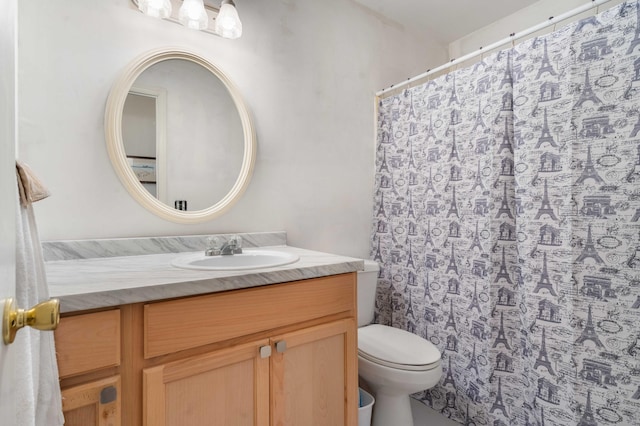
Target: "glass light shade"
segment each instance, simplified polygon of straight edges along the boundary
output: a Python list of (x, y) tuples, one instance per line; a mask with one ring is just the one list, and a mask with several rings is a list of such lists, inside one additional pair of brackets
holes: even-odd
[(165, 19), (170, 17), (172, 10), (172, 6), (170, 0), (138, 0), (138, 6), (139, 10), (145, 14), (153, 17)]
[(180, 9), (178, 19), (183, 25), (191, 29), (202, 30), (207, 28), (208, 24), (208, 17), (202, 0), (184, 0), (183, 4)]
[(238, 38), (242, 35), (242, 24), (239, 18), (237, 11), (233, 2), (228, 0), (223, 0), (218, 14), (215, 20), (215, 29), (216, 33), (225, 38), (233, 39)]

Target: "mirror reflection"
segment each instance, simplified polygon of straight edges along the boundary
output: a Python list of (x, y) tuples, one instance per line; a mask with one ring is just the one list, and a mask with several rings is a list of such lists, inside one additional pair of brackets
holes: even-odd
[(167, 59), (150, 66), (141, 73), (131, 87), (124, 103), (122, 118), (122, 136), (127, 162), (144, 188), (161, 202), (173, 208), (192, 211), (206, 209), (220, 201), (231, 190), (241, 171), (244, 153), (244, 136), (241, 118), (234, 102), (223, 82), (206, 68), (189, 60), (177, 59)]

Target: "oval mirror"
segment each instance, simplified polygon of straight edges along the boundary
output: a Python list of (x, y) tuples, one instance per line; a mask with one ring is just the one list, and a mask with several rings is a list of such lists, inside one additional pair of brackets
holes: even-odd
[(105, 116), (105, 133), (108, 152), (115, 171), (128, 192), (143, 206), (160, 217), (177, 223), (194, 223), (206, 221), (222, 214), (239, 199), (249, 182), (255, 161), (256, 149), (255, 133), (248, 110), (235, 86), (217, 67), (195, 53), (179, 48), (154, 50), (137, 58), (124, 71), (115, 83), (108, 97)]

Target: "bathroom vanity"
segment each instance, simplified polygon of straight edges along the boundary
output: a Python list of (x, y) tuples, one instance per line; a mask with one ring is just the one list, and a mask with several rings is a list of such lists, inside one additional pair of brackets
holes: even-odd
[(280, 250), (296, 253), (301, 258), (298, 262), (278, 267), (244, 271), (202, 271), (182, 270), (169, 265), (174, 253), (47, 261), (47, 272), (53, 297), (60, 298), (63, 317), (55, 335), (66, 425), (191, 425), (357, 425), (356, 271), (362, 269), (361, 260), (281, 246)]
[[(63, 316), (55, 335), (66, 425), (185, 426), (233, 425), (350, 426), (357, 425), (357, 399), (356, 271), (364, 268), (361, 260), (287, 247), (284, 233), (241, 234), (244, 247), (272, 247), (300, 259), (292, 264), (246, 270), (205, 270), (181, 268), (194, 263), (176, 261), (177, 256), (217, 251), (207, 245), (205, 236), (49, 242), (43, 244), (50, 295), (60, 299)], [(114, 82), (105, 110), (105, 138), (111, 162), (124, 187), (138, 203), (157, 216), (176, 223), (202, 223), (225, 213), (240, 197), (249, 183), (256, 157), (256, 135), (249, 111), (231, 80), (203, 55), (182, 48), (168, 47), (147, 52), (134, 59)], [(155, 105), (149, 115), (155, 140), (143, 147), (127, 125), (127, 112), (141, 95)], [(175, 125), (183, 120), (165, 120), (172, 110), (181, 115), (189, 105), (199, 105), (186, 116), (213, 110), (220, 111), (221, 123), (212, 122), (210, 114), (200, 121), (213, 127), (192, 129), (194, 122), (186, 122), (187, 134), (202, 135), (202, 139), (180, 137), (185, 131)], [(198, 152), (198, 161), (186, 161), (171, 150)], [(206, 191), (194, 191), (193, 181), (208, 182)], [(188, 199), (191, 211), (177, 210), (177, 202)], [(188, 90), (184, 82), (198, 82), (194, 90)], [(202, 100), (213, 101), (212, 107), (202, 107)], [(172, 75), (193, 76), (176, 80)], [(229, 236), (219, 236), (229, 244)], [(209, 265), (210, 259), (197, 259)]]

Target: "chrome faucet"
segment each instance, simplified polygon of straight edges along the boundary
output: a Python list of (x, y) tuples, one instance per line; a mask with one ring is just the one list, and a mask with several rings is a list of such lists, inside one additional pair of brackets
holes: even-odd
[(220, 255), (220, 247), (219, 238), (217, 237), (209, 237), (207, 240), (205, 251), (205, 256), (215, 256)]
[(242, 254), (242, 241), (241, 236), (233, 235), (224, 243), (220, 246), (219, 238), (215, 237), (210, 237), (207, 241), (207, 247), (205, 251), (205, 256), (229, 255), (238, 254)]
[(220, 249), (220, 255), (224, 255), (242, 254), (241, 241), (241, 237), (234, 235), (225, 243), (224, 243)]

